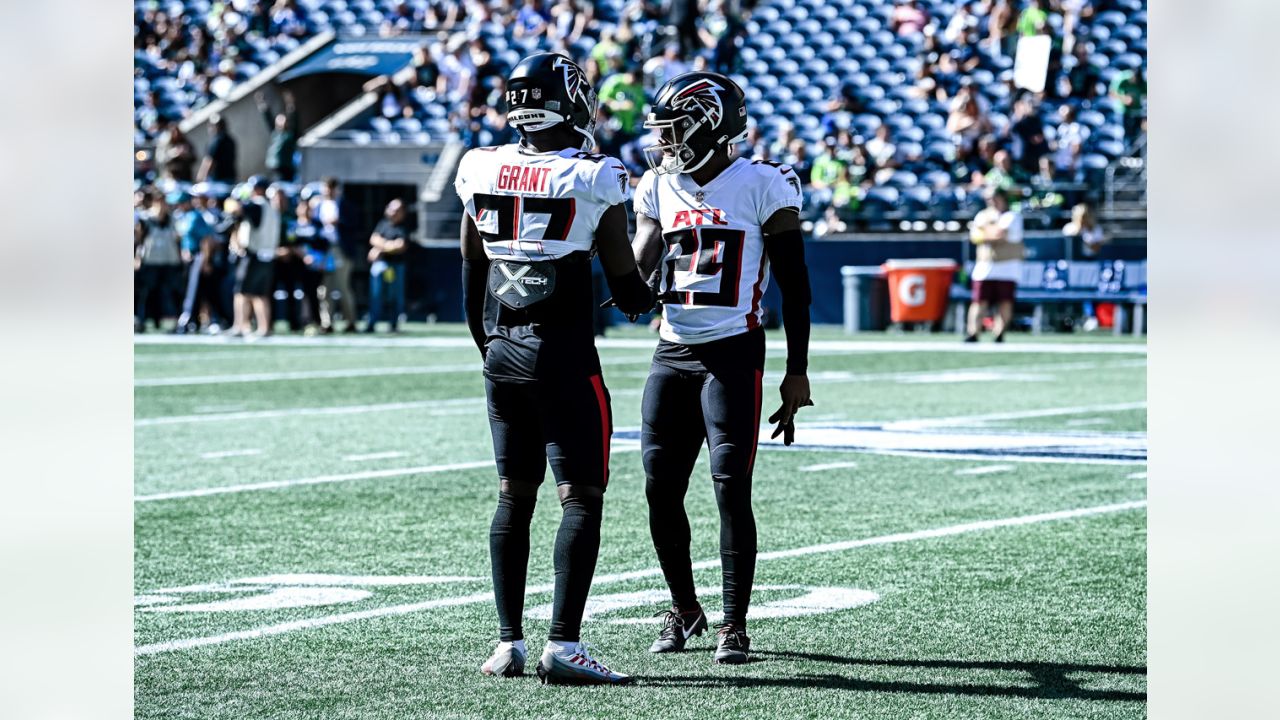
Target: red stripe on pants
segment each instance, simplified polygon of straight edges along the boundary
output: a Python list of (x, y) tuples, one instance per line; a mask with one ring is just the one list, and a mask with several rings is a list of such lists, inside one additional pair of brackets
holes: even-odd
[(603, 465), (603, 474), (604, 484), (607, 488), (609, 476), (609, 467), (611, 428), (608, 403), (606, 399), (604, 386), (600, 375), (592, 375), (590, 380), (596, 395), (600, 416), (602, 435)]
[(754, 389), (755, 399), (755, 418), (753, 442), (748, 468), (748, 477), (753, 473), (755, 456), (758, 445), (759, 427), (760, 423), (762, 400), (762, 388), (763, 370), (756, 369), (755, 374), (755, 385)]

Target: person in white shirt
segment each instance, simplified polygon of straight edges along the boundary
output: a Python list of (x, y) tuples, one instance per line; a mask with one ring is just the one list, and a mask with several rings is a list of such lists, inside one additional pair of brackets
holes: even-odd
[(1003, 342), (1006, 330), (1012, 318), (1017, 282), (1021, 272), (1021, 260), (1024, 254), (1022, 217), (1019, 212), (1010, 208), (1008, 197), (998, 188), (990, 187), (983, 193), (987, 206), (975, 216), (971, 228), (971, 239), (977, 249), (977, 258), (972, 273), (972, 295), (968, 315), (966, 342), (977, 342), (981, 327), (981, 319), (988, 314), (993, 305), (996, 310), (992, 326), (996, 342)]

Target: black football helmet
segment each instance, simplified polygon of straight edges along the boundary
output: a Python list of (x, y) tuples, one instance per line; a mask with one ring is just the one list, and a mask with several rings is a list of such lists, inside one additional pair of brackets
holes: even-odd
[(659, 132), (659, 144), (645, 147), (647, 164), (658, 174), (695, 172), (717, 151), (744, 140), (747, 133), (747, 117), (744, 93), (734, 81), (721, 74), (709, 72), (691, 72), (676, 76), (659, 89), (644, 126)]
[(566, 122), (585, 137), (581, 149), (588, 150), (596, 143), (593, 134), (597, 109), (597, 96), (582, 68), (567, 57), (554, 53), (540, 53), (529, 56), (517, 64), (508, 78), (506, 96), (508, 106), (507, 120), (524, 138), (526, 133), (547, 129)]

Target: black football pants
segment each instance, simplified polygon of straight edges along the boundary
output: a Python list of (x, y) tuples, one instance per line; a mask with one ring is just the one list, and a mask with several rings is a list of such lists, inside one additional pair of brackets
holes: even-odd
[(692, 470), (702, 444), (706, 442), (710, 455), (710, 470), (720, 517), (720, 544), (725, 622), (744, 629), (754, 577), (757, 548), (756, 527), (751, 505), (751, 487), (760, 416), (763, 364), (763, 338), (759, 339), (759, 352), (704, 353), (700, 370), (673, 367), (655, 359), (643, 395), (641, 445), (645, 474), (651, 536), (675, 606), (683, 610), (698, 606), (690, 559), (690, 527), (683, 503)]
[(529, 530), (538, 491), (549, 462), (556, 481), (563, 512), (554, 550), (555, 583), (549, 640), (572, 642), (579, 641), (581, 620), (594, 572), (599, 546), (603, 493), (608, 481), (609, 442), (612, 431), (610, 398), (599, 374), (588, 377), (520, 383), (485, 378), (489, 416), (499, 481), (498, 503), (490, 529), (491, 562), (501, 641), (523, 639), (522, 622), (530, 541)]

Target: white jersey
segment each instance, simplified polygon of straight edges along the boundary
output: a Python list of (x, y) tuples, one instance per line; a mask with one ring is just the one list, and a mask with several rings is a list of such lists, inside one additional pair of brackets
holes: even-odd
[(607, 208), (627, 201), (631, 194), (629, 175), (621, 162), (611, 157), (568, 149), (540, 154), (518, 144), (475, 148), (464, 155), (458, 167), (455, 188), (484, 242), (485, 254), (492, 259), (517, 260), (552, 260), (580, 251), (592, 251), (598, 222)]
[(761, 226), (780, 208), (801, 208), (800, 182), (791, 166), (739, 158), (703, 188), (699, 186), (686, 174), (644, 174), (636, 188), (635, 211), (660, 222), (667, 247), (662, 291), (664, 307), (660, 336), (673, 343), (699, 344), (738, 334), (761, 326), (761, 299), (767, 286), (769, 262), (764, 250)]

